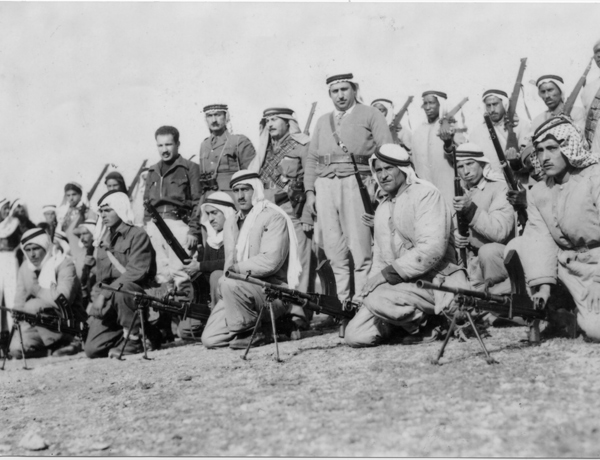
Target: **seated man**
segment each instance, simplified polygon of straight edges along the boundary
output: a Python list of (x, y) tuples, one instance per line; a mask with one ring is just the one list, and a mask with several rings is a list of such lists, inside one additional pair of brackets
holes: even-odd
[[(219, 280), (223, 274), (225, 259), (225, 251), (223, 241), (224, 234), (223, 230), (225, 221), (236, 213), (235, 205), (230, 195), (224, 192), (215, 192), (207, 198), (201, 206), (202, 241), (205, 243), (202, 251), (198, 252), (197, 260), (190, 261), (184, 268), (187, 274), (193, 279), (199, 271), (201, 276), (195, 279), (194, 287), (200, 291), (196, 296), (196, 301), (205, 302), (209, 300), (212, 309), (217, 302), (217, 288)], [(178, 335), (185, 340), (199, 340), (203, 328), (202, 321), (188, 318), (179, 322), (178, 327)]]
[[(224, 236), (225, 258), (225, 267), (230, 271), (255, 277), (276, 285), (286, 285), (293, 289), (297, 287), (302, 268), (299, 260), (296, 236), (293, 224), (287, 214), (279, 207), (265, 199), (263, 185), (259, 175), (244, 169), (234, 174), (230, 183), (239, 211), (225, 222)], [(222, 277), (220, 284), (220, 298), (213, 309), (202, 336), (202, 342), (207, 348), (228, 347), (236, 349), (244, 349), (250, 342), (252, 331), (257, 322), (260, 308), (267, 301), (262, 287), (240, 281)], [(272, 337), (268, 336), (268, 328), (264, 327), (255, 336), (250, 346), (258, 346), (270, 343)], [(290, 307), (277, 301), (272, 303), (275, 318), (289, 312)], [(263, 321), (269, 321), (269, 315), (263, 315)]]
[(411, 165), (409, 153), (398, 144), (384, 144), (370, 159), (371, 169), (379, 185), (387, 195), (377, 209), (375, 214), (373, 263), (368, 280), (362, 292), (364, 299), (362, 306), (346, 328), (345, 339), (347, 344), (353, 347), (374, 346), (392, 338), (395, 333), (404, 334), (403, 343), (409, 344), (433, 340), (438, 336), (429, 316), (436, 314), (451, 304), (454, 295), (441, 292), (417, 288), (414, 282), (422, 280), (458, 287), (469, 287), (464, 272), (456, 263), (455, 250), (451, 243), (452, 227), (452, 214), (439, 190), (427, 181), (418, 179)]
[[(78, 316), (78, 320), (85, 320), (85, 316), (81, 303), (81, 288), (75, 272), (75, 267), (71, 258), (66, 256), (61, 251), (54, 251), (52, 242), (44, 229), (36, 228), (25, 232), (21, 240), (21, 247), (25, 254), (25, 260), (19, 269), (14, 308), (29, 313), (59, 314), (59, 301), (67, 302)], [(59, 332), (52, 331), (40, 326), (33, 326), (26, 322), (20, 322), (23, 340), (23, 347), (26, 357), (33, 356), (44, 356), (48, 351), (52, 352), (52, 356), (60, 356), (71, 355), (81, 351), (81, 343), (75, 340), (72, 336)], [(22, 353), (19, 334), (15, 333), (10, 344), (10, 352), (13, 357), (22, 358)], [(62, 295), (63, 299), (59, 300)]]
[(559, 116), (550, 119), (538, 127), (533, 138), (535, 152), (531, 161), (544, 170), (546, 179), (536, 183), (528, 193), (528, 219), (523, 236), (515, 239), (507, 245), (507, 251), (512, 248), (517, 250), (523, 265), (528, 285), (532, 289), (534, 302), (547, 306), (551, 287), (561, 281), (568, 290), (577, 306), (577, 322), (589, 340), (600, 342), (600, 233), (600, 168), (598, 154), (585, 150), (580, 133), (567, 117)]
[(468, 274), (474, 290), (481, 290), (491, 288), (490, 292), (496, 294), (507, 294), (511, 292), (510, 282), (504, 263), (504, 251), (506, 242), (513, 236), (515, 223), (514, 211), (506, 196), (508, 188), (501, 173), (492, 170), (490, 161), (479, 146), (473, 143), (466, 143), (457, 147), (456, 156), (458, 174), (467, 187), (464, 195), (453, 199), (454, 208), (459, 216), (469, 224), (469, 236), (462, 236), (455, 230), (455, 244), (458, 249), (467, 248)]
[[(155, 255), (149, 238), (143, 228), (133, 226), (133, 214), (127, 194), (116, 191), (110, 191), (101, 197), (98, 203), (98, 207), (101, 218), (101, 226), (94, 244), (98, 247), (96, 268), (97, 282), (130, 291), (144, 292), (144, 287), (155, 277)], [(88, 357), (93, 358), (110, 356), (117, 357), (121, 350), (124, 338), (131, 326), (131, 334), (123, 355), (143, 352), (143, 345), (139, 333), (140, 325), (139, 321), (132, 326), (132, 321), (136, 307), (133, 298), (122, 294), (99, 289), (97, 284), (92, 293), (92, 302), (88, 308), (88, 312), (92, 317), (89, 323), (89, 330), (84, 349)]]

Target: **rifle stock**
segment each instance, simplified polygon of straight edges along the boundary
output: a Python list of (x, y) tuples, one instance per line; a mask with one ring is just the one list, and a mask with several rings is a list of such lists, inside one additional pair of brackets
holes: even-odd
[(304, 292), (278, 285), (274, 285), (256, 278), (235, 273), (227, 270), (224, 275), (228, 278), (253, 284), (261, 287), (274, 297), (310, 310), (337, 318), (346, 319), (351, 319), (354, 315), (353, 311), (344, 308), (344, 304), (336, 297), (314, 293), (304, 293)]
[(406, 113), (410, 104), (411, 104), (415, 96), (409, 96), (406, 102), (395, 116), (390, 126), (390, 131), (395, 144), (400, 142), (398, 136), (397, 129), (400, 125), (402, 119)]
[(587, 76), (594, 60), (593, 56), (588, 65), (569, 96), (566, 101), (563, 108), (563, 113), (569, 117), (574, 106), (579, 93), (585, 84)]
[(88, 193), (87, 196), (89, 202), (92, 198), (100, 182), (106, 173), (107, 169), (108, 171), (109, 163), (105, 164), (105, 165), (96, 181)]
[(527, 58), (522, 58), (516, 81), (511, 96), (507, 113), (507, 128), (508, 134), (507, 138), (506, 149), (513, 148), (518, 152), (519, 148), (518, 140), (513, 128), (514, 118), (516, 113), (516, 109), (525, 69), (526, 67)]
[(207, 304), (198, 304), (190, 302), (170, 300), (167, 295), (163, 299), (142, 293), (113, 288), (103, 283), (99, 283), (99, 288), (115, 292), (134, 297), (139, 306), (144, 307), (151, 307), (158, 311), (162, 311), (176, 315), (184, 319), (189, 318), (206, 321), (209, 318), (211, 311)]
[(303, 133), (307, 135), (311, 134), (310, 133), (310, 128), (313, 117), (316, 109), (317, 103), (318, 102), (313, 102), (311, 108), (305, 127)]

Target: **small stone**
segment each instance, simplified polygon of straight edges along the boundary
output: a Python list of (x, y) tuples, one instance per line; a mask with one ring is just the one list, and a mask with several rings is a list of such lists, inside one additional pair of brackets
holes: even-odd
[(406, 382), (402, 380), (399, 381), (399, 386), (403, 388), (409, 387), (408, 386)]
[(95, 451), (104, 450), (108, 449), (111, 445), (111, 444), (103, 442), (95, 442), (90, 445), (89, 450)]
[(35, 451), (41, 450), (45, 450), (48, 446), (47, 442), (38, 434), (35, 432), (29, 431), (31, 432), (26, 433), (24, 437), (19, 441), (19, 446), (25, 449)]
[(176, 434), (171, 438), (174, 440), (181, 440), (183, 439), (181, 435), (177, 434)]
[(139, 381), (137, 385), (137, 387), (138, 387), (143, 390), (147, 390), (153, 388), (154, 384), (155, 383), (145, 382)]
[(183, 381), (190, 381), (192, 380), (192, 376), (186, 375), (187, 376), (183, 376), (178, 380)]

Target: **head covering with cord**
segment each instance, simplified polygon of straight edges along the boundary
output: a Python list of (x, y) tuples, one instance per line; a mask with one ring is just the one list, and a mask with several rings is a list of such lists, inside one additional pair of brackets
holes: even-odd
[(228, 193), (217, 191), (207, 197), (201, 207), (201, 225), (205, 227), (207, 234), (206, 244), (213, 248), (218, 250), (223, 244), (224, 231), (217, 232), (210, 223), (206, 208), (209, 206), (217, 209), (223, 213), (226, 220), (236, 213), (236, 208), (233, 200)]

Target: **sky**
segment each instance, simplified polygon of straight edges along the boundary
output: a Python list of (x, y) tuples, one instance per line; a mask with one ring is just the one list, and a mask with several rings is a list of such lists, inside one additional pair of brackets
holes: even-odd
[[(181, 133), (181, 152), (186, 158), (198, 153), (200, 142), (209, 135), (201, 108), (211, 103), (228, 103), (234, 130), (256, 142), (262, 110), (274, 105), (286, 105), (294, 109), (303, 127), (312, 102), (318, 102), (315, 118), (332, 110), (325, 83), (327, 74), (353, 72), (359, 82), (365, 103), (379, 97), (393, 99), (397, 110), (410, 94), (416, 97), (408, 112), (412, 128), (425, 121), (420, 96), (423, 91), (433, 89), (448, 92), (450, 107), (465, 97), (470, 97), (464, 109), (468, 127), (482, 122), (481, 94), (490, 87), (512, 92), (521, 57), (529, 58), (525, 75), (526, 102), (533, 117), (545, 109), (531, 81), (546, 73), (562, 75), (570, 92), (592, 56), (592, 46), (600, 37), (600, 4), (348, 3), (54, 3), (4, 2), (0, 4), (0, 123), (3, 133), (0, 148), (0, 197), (21, 198), (28, 204), (32, 221), (42, 221), (41, 206), (61, 203), (64, 183), (73, 179), (89, 189), (106, 163), (114, 164), (129, 184), (143, 160), (159, 161), (153, 134), (160, 125), (175, 125)], [(595, 65), (587, 78), (599, 78), (600, 72)], [(517, 111), (522, 119), (527, 119), (521, 100)]]

